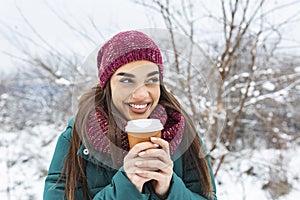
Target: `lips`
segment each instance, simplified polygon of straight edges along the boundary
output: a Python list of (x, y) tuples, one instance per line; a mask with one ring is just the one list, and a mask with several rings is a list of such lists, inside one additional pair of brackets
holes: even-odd
[(146, 112), (150, 107), (151, 103), (147, 102), (138, 102), (140, 103), (135, 102), (133, 103), (127, 103), (128, 107), (129, 105), (129, 110), (133, 112), (133, 113), (142, 114)]

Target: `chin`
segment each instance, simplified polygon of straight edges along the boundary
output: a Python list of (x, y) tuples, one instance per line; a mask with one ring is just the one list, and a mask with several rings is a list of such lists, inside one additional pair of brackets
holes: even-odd
[(142, 119), (144, 119), (149, 118), (147, 116), (143, 115), (142, 116), (136, 115), (132, 115), (134, 116), (129, 116), (128, 119), (131, 120)]
[(147, 112), (148, 113), (138, 114), (135, 113), (128, 116), (129, 120), (142, 119), (147, 119), (150, 115), (150, 111), (149, 113)]

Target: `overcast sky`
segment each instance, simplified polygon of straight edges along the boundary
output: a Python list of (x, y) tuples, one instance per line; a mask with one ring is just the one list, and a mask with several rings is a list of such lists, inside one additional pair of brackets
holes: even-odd
[[(71, 21), (75, 24), (77, 22), (82, 25), (89, 24), (87, 16), (92, 18), (98, 23), (97, 26), (101, 31), (103, 37), (107, 39), (117, 32), (122, 30), (135, 29), (140, 29), (152, 27), (161, 28), (165, 28), (160, 16), (153, 16), (150, 20), (147, 10), (143, 7), (134, 3), (130, 0), (110, 0), (106, 1), (92, 0), (28, 0), (2, 0), (0, 8), (0, 44), (0, 58), (1, 60), (0, 71), (9, 68), (14, 68), (10, 57), (4, 53), (17, 54), (16, 48), (12, 45), (14, 38), (7, 40), (7, 37), (10, 37), (10, 31), (17, 30), (26, 35), (32, 31), (26, 26), (26, 22), (22, 18), (22, 14), (29, 21), (34, 29), (41, 34), (41, 36), (51, 44), (55, 44), (55, 47), (60, 49), (69, 48), (76, 48), (76, 50), (84, 55), (93, 50), (91, 45), (86, 44), (78, 40), (78, 37), (50, 10), (52, 9), (65, 19)], [(285, 28), (285, 34), (289, 34), (290, 46), (300, 46), (300, 41), (299, 37), (300, 29), (300, 24)], [(285, 13), (279, 13), (270, 16), (275, 20), (280, 20)], [(284, 11), (287, 13), (297, 10), (300, 12), (300, 4), (297, 6)], [(294, 0), (268, 0), (267, 2), (292, 2)], [(13, 29), (9, 31), (3, 26), (8, 25)], [(211, 6), (215, 6), (211, 0), (206, 2), (211, 2)], [(300, 55), (299, 48), (295, 49)], [(95, 31), (95, 37), (99, 37)], [(99, 38), (99, 43), (103, 41)]]
[(0, 8), (0, 28), (1, 32), (0, 39), (0, 57), (1, 61), (0, 70), (5, 70), (9, 68), (7, 66), (12, 67), (11, 62), (11, 58), (4, 54), (8, 52), (12, 54), (17, 52), (10, 43), (14, 41), (8, 41), (6, 37), (10, 35), (6, 28), (4, 28), (3, 23), (25, 34), (31, 32), (25, 22), (21, 15), (23, 14), (32, 25), (49, 43), (54, 44), (59, 48), (71, 47), (74, 48), (85, 54), (92, 50), (90, 45), (81, 44), (81, 41), (77, 41), (76, 35), (60, 20), (58, 18), (51, 10), (51, 8), (55, 9), (59, 15), (63, 16), (67, 20), (76, 21), (81, 24), (88, 24), (87, 16), (94, 18), (99, 23), (97, 25), (105, 38), (109, 38), (113, 34), (122, 30), (147, 28), (151, 26), (162, 27), (162, 24), (157, 23), (154, 25), (152, 20), (148, 18), (143, 7), (133, 3), (129, 0), (111, 0), (107, 1), (89, 0), (68, 0), (64, 1), (58, 0), (45, 1), (37, 0), (28, 0), (24, 1), (18, 0), (2, 0)]

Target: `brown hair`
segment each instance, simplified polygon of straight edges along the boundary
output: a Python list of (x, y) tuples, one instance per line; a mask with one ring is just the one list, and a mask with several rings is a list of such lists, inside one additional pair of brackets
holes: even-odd
[[(114, 131), (109, 131), (108, 134), (115, 134), (109, 136), (111, 140), (118, 144), (120, 139), (116, 133), (114, 132), (119, 130), (118, 129), (111, 114), (112, 108), (108, 102), (111, 102), (110, 84), (108, 83), (102, 91), (101, 86), (97, 85), (89, 90), (80, 98), (78, 106), (78, 111), (76, 115), (73, 127), (71, 143), (66, 159), (63, 170), (65, 177), (66, 184), (65, 189), (65, 194), (68, 200), (75, 200), (75, 192), (78, 188), (78, 183), (81, 182), (84, 197), (82, 199), (92, 199), (88, 192), (88, 189), (85, 171), (85, 167), (86, 161), (76, 154), (79, 148), (80, 148), (81, 142), (79, 135), (86, 131), (86, 121), (88, 118), (89, 114), (96, 106), (109, 121), (109, 130), (116, 130)], [(185, 125), (184, 138), (182, 142), (188, 145), (188, 140), (193, 141), (186, 151), (183, 155), (184, 171), (186, 171), (185, 163), (189, 160), (189, 162), (196, 166), (200, 184), (202, 185), (202, 192), (201, 194), (206, 196), (213, 191), (210, 172), (209, 171), (209, 167), (205, 157), (204, 149), (191, 120), (185, 111), (181, 109), (181, 107), (179, 103), (173, 95), (167, 91), (165, 87), (161, 84), (160, 88), (161, 92), (159, 103), (165, 107), (173, 109), (181, 113), (185, 119)], [(112, 155), (112, 159), (114, 160), (115, 155)]]

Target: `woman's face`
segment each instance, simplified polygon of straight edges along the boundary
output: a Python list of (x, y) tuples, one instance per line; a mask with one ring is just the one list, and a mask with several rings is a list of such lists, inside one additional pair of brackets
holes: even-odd
[(158, 67), (156, 64), (151, 62), (142, 60), (143, 61), (135, 61), (122, 66), (113, 74), (110, 80), (112, 99), (113, 103), (118, 110), (122, 113), (127, 120), (139, 119), (143, 119), (148, 118), (151, 113), (158, 103), (160, 96), (160, 75)]

